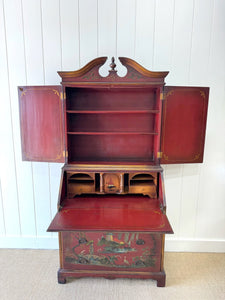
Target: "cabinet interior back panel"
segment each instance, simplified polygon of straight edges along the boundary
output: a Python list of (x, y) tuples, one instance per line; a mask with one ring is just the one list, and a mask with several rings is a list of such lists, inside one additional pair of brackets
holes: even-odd
[(152, 109), (156, 109), (156, 93), (155, 89), (124, 88), (124, 90), (121, 94), (121, 90), (114, 88), (107, 87), (109, 88), (96, 89), (94, 88), (66, 88), (67, 109), (76, 110), (131, 110)]
[(69, 162), (80, 162), (84, 161), (91, 162), (99, 161), (120, 162), (144, 162), (153, 160), (153, 144), (154, 136), (146, 134), (135, 134), (135, 140), (134, 138), (134, 134), (95, 134), (93, 135), (89, 134), (85, 135), (81, 134), (68, 135), (68, 147), (70, 150), (68, 158)]

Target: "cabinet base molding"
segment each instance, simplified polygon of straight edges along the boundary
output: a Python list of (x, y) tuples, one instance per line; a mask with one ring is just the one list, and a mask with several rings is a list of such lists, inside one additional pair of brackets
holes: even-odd
[(66, 278), (70, 277), (71, 278), (93, 277), (102, 277), (108, 279), (125, 278), (146, 279), (152, 279), (157, 281), (157, 287), (165, 287), (166, 275), (164, 270), (160, 272), (141, 272), (119, 271), (91, 270), (72, 270), (74, 271), (63, 269), (59, 269), (58, 272), (58, 283), (63, 284), (67, 283), (66, 282)]

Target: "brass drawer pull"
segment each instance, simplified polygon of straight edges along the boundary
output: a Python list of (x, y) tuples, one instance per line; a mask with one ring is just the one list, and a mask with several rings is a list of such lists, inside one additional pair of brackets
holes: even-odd
[(115, 185), (111, 184), (109, 184), (108, 187), (110, 189), (112, 189), (116, 187)]

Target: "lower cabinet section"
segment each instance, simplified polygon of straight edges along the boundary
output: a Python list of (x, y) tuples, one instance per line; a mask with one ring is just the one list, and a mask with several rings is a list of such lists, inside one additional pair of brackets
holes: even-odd
[(152, 278), (158, 280), (158, 286), (165, 286), (165, 274), (162, 269), (163, 241), (164, 234), (131, 232), (106, 232), (102, 231), (96, 232), (72, 232), (60, 232), (61, 247), (60, 251), (61, 255), (61, 268), (59, 271), (59, 282), (64, 283), (67, 277), (100, 276), (110, 278), (122, 277), (135, 278)]

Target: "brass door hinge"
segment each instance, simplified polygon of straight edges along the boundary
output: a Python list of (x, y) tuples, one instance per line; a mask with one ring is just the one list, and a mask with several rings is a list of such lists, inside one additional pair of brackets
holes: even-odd
[(162, 101), (164, 99), (163, 95), (164, 97), (163, 92), (161, 92), (160, 95), (160, 100)]
[(162, 152), (157, 152), (157, 158), (162, 158)]
[(65, 157), (68, 158), (68, 151), (65, 151), (64, 149), (63, 154), (64, 159)]

